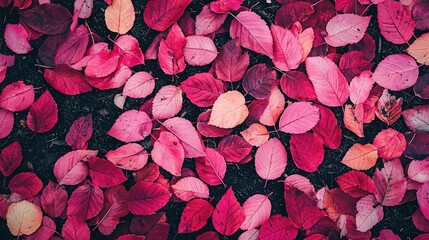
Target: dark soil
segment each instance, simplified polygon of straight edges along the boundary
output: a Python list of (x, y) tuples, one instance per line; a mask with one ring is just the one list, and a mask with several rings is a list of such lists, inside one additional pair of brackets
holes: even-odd
[[(51, 92), (58, 105), (59, 113), (59, 121), (50, 132), (42, 134), (34, 134), (25, 124), (27, 111), (15, 113), (15, 124), (12, 133), (5, 139), (0, 140), (0, 150), (15, 140), (21, 144), (23, 153), (23, 162), (14, 174), (26, 171), (35, 172), (45, 185), (51, 180), (55, 180), (53, 173), (53, 165), (58, 158), (71, 150), (65, 143), (65, 136), (72, 122), (77, 118), (92, 113), (94, 122), (94, 132), (89, 144), (89, 149), (99, 150), (99, 156), (103, 156), (108, 151), (123, 144), (106, 134), (116, 119), (124, 111), (114, 106), (113, 99), (116, 93), (120, 93), (122, 89), (103, 91), (96, 90), (76, 96), (67, 96), (59, 93), (48, 84), (43, 77), (43, 68), (34, 65), (42, 63), (38, 60), (37, 51), (46, 37), (31, 42), (34, 50), (24, 55), (16, 55), (16, 64), (9, 68), (6, 79), (0, 85), (0, 89), (15, 81), (20, 80), (33, 85), (36, 90), (36, 99), (47, 89)], [(355, 142), (366, 143), (371, 142), (377, 133), (389, 127), (377, 119), (365, 128), (365, 138), (359, 138), (353, 133), (344, 128), (342, 121), (342, 108), (334, 108), (335, 112), (343, 131), (342, 145), (337, 150), (325, 149), (325, 160), (316, 173), (308, 173), (298, 169), (293, 163), (288, 150), (289, 161), (284, 175), (299, 174), (309, 178), (317, 189), (326, 186), (333, 188), (337, 187), (335, 178), (350, 169), (339, 162), (347, 151)], [(272, 213), (286, 215), (282, 182), (272, 181), (264, 188), (265, 181), (256, 175), (253, 161), (244, 165), (228, 165), (225, 181), (227, 186), (232, 186), (239, 202), (243, 203), (248, 197), (258, 193), (265, 194), (273, 193), (270, 197), (273, 206)], [(419, 233), (412, 223), (411, 216), (418, 207), (416, 200), (396, 207), (384, 207), (384, 219), (372, 229), (373, 236), (378, 236), (381, 229), (390, 228), (403, 239), (416, 237)], [(204, 228), (196, 233), (177, 235), (177, 228), (185, 203), (170, 202), (163, 210), (167, 215), (167, 221), (170, 225), (170, 239), (193, 239), (198, 235), (208, 230), (214, 230), (210, 219)], [(368, 31), (377, 43), (375, 65), (388, 55), (402, 52), (407, 45), (394, 45), (384, 40), (379, 33), (376, 21), (376, 6), (371, 6), (369, 12), (373, 17)], [(136, 12), (135, 25), (129, 33), (138, 39), (143, 50), (147, 48), (157, 33), (147, 27), (143, 20), (143, 11), (146, 1), (133, 1)], [(111, 43), (109, 39), (114, 39), (117, 35), (107, 30), (104, 19), (104, 10), (107, 5), (101, 0), (95, 0), (93, 13), (87, 22), (93, 32), (97, 33), (105, 41)], [(265, 3), (265, 1), (247, 0), (243, 5), (250, 8), (268, 22), (273, 22), (278, 5)], [(161, 71), (157, 62), (153, 60), (132, 69), (137, 72), (142, 70), (150, 72), (158, 79), (154, 93), (164, 85), (172, 84), (172, 78)], [(429, 103), (415, 96), (411, 88), (402, 92), (394, 92), (393, 94), (404, 99), (403, 110), (418, 105)], [(10, 7), (5, 9), (0, 8), (0, 32), (4, 33), (5, 23), (18, 23), (19, 11)], [(190, 121), (195, 122), (199, 113), (205, 110), (194, 106), (186, 99), (179, 115), (184, 114)], [(96, 230), (92, 233), (92, 239), (115, 239), (126, 226), (130, 224), (132, 216), (128, 215), (119, 225), (116, 231), (109, 237), (105, 237)], [(175, 79), (173, 84), (177, 84), (193, 74), (208, 71), (209, 67), (195, 67), (187, 66), (186, 70)], [(210, 187), (213, 205), (217, 203), (225, 191), (224, 186)], [(10, 234), (4, 219), (0, 219), (0, 239), (15, 239)], [(203, 5), (210, 1), (194, 1), (187, 10), (194, 16), (200, 12)], [(251, 58), (251, 65), (258, 63), (272, 64), (267, 58), (249, 51)], [(145, 100), (127, 100), (124, 110), (137, 109)], [(230, 39), (228, 33), (216, 35), (215, 42), (218, 48)], [(401, 132), (409, 131), (401, 117), (392, 127)], [(66, 7), (72, 12), (74, 0), (53, 0), (52, 3), (58, 3)], [(4, 38), (0, 36), (0, 53), (14, 55), (5, 44)], [(289, 143), (289, 135), (280, 133), (281, 139), (288, 149)], [(128, 189), (133, 183), (132, 172), (126, 172), (130, 179), (124, 184)], [(195, 169), (193, 160), (186, 160), (184, 167)], [(215, 147), (220, 139), (205, 141), (208, 146)], [(61, 229), (64, 219), (55, 219), (57, 229)], [(429, 67), (420, 67), (420, 74), (429, 73)], [(7, 187), (0, 187), (0, 194), (9, 194)], [(140, 143), (146, 147), (150, 148), (149, 139)], [(239, 231), (228, 239), (237, 239), (241, 232)], [(5, 179), (0, 175), (0, 182), (8, 182), (12, 176)], [(67, 190), (71, 192), (76, 188), (68, 185)], [(172, 177), (168, 173), (162, 172), (168, 178)], [(238, 84), (233, 87), (243, 90)], [(237, 128), (235, 133), (243, 129)]]

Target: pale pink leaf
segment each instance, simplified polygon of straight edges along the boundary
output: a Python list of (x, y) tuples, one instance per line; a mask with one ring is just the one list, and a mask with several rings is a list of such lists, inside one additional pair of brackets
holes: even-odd
[(355, 104), (357, 104), (364, 103), (369, 96), (374, 83), (374, 79), (371, 76), (371, 72), (369, 71), (365, 71), (360, 74), (360, 75), (353, 78), (350, 83), (350, 100)]
[(183, 49), (183, 53), (185, 60), (189, 65), (194, 66), (201, 66), (206, 65), (212, 62), (216, 57), (218, 53), (216, 47), (211, 39), (207, 37), (203, 36), (198, 36), (190, 36), (186, 37), (186, 44)]
[(172, 187), (176, 196), (180, 198), (182, 200), (187, 202), (194, 198), (208, 198), (209, 196), (209, 190), (206, 184), (199, 179), (194, 177), (185, 177), (181, 179), (175, 184)]
[(93, 157), (97, 155), (98, 151), (88, 150), (76, 150), (67, 153), (58, 159), (55, 164), (53, 169), (54, 173), (59, 185), (75, 185), (79, 183), (85, 179), (88, 174), (88, 168), (84, 162)]
[(286, 150), (284, 146), (280, 140), (276, 138), (272, 138), (260, 146), (257, 151), (255, 155), (255, 168), (258, 175), (262, 178), (267, 180), (273, 180), (281, 176), (286, 168), (287, 162), (287, 154)]
[(106, 158), (116, 166), (122, 169), (134, 171), (141, 169), (146, 165), (148, 158), (148, 154), (144, 148), (140, 144), (134, 143), (129, 143), (118, 148), (114, 150), (111, 150), (105, 154)]
[(383, 209), (381, 205), (377, 206), (377, 202), (374, 196), (375, 195), (369, 195), (360, 199), (357, 203), (356, 208), (358, 212), (356, 216), (356, 224), (357, 230), (361, 232), (365, 232), (369, 230), (383, 219), (384, 215)]
[(32, 48), (29, 43), (29, 35), (26, 30), (22, 25), (18, 24), (7, 24), (5, 29), (4, 32), (4, 36), (6, 44), (12, 51), (18, 54), (25, 54), (32, 50)]
[(151, 133), (152, 127), (152, 121), (146, 113), (142, 111), (133, 110), (129, 110), (120, 115), (112, 127), (107, 134), (121, 141), (126, 142), (133, 142), (142, 140)]
[(412, 160), (408, 166), (408, 177), (412, 180), (417, 182), (422, 183), (429, 181), (429, 160), (428, 158), (424, 160)]
[(152, 93), (155, 86), (155, 78), (150, 74), (144, 71), (140, 71), (142, 72), (138, 72), (129, 78), (126, 83), (124, 87), (123, 94), (132, 98), (144, 98), (151, 94)]
[(161, 119), (165, 119), (173, 117), (181, 110), (183, 98), (182, 97), (182, 92), (180, 88), (173, 85), (168, 85), (161, 88), (155, 96), (153, 101), (152, 114), (155, 118)]
[(271, 203), (268, 196), (263, 195), (259, 194), (255, 194), (247, 199), (243, 204), (243, 208), (245, 219), (241, 225), (239, 229), (246, 230), (252, 229), (258, 227), (264, 223), (270, 217), (271, 213)]
[(274, 43), (273, 48), (274, 53), (274, 57), (273, 62), (276, 67), (284, 71), (289, 71), (298, 67), (301, 62), (303, 51), (302, 47), (299, 41), (293, 34), (290, 30), (281, 27), (273, 24), (270, 28)]
[(402, 112), (402, 117), (403, 115), (406, 124), (411, 130), (416, 131), (429, 132), (429, 105), (419, 105), (421, 106), (416, 106), (410, 109), (406, 110)]
[(250, 229), (246, 231), (241, 234), (238, 238), (238, 240), (256, 240), (258, 239), (259, 231), (258, 229)]
[(153, 145), (153, 149), (151, 154), (153, 161), (163, 168), (167, 171), (176, 176), (180, 176), (182, 167), (184, 160), (185, 154), (184, 149), (178, 138), (174, 134), (169, 132), (164, 131), (160, 133), (159, 137)]
[(328, 34), (325, 38), (326, 43), (334, 47), (338, 47), (359, 42), (363, 37), (369, 24), (371, 17), (369, 16), (361, 16), (354, 14), (346, 13), (348, 14), (339, 14), (329, 20), (326, 26), (326, 30)]
[(295, 102), (288, 106), (284, 111), (280, 119), (279, 125), (279, 129), (284, 132), (294, 134), (299, 134), (304, 133), (312, 129), (316, 125), (320, 118), (319, 109), (308, 102)]
[(74, 10), (78, 12), (78, 17), (84, 19), (89, 18), (92, 12), (93, 6), (93, 0), (76, 0), (74, 4)]

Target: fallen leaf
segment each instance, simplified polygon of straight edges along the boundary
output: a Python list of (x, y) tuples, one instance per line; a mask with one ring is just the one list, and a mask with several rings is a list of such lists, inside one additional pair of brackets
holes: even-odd
[(234, 91), (229, 91), (220, 95), (214, 103), (209, 122), (208, 124), (218, 127), (225, 128), (233, 128), (244, 122), (249, 113), (249, 111), (245, 103), (245, 98), (240, 92), (233, 90)]
[(133, 26), (135, 19), (135, 14), (134, 7), (131, 0), (112, 0), (112, 4), (107, 7), (105, 11), (105, 19), (107, 27), (110, 31), (121, 34), (126, 34)]
[(358, 143), (355, 143), (347, 152), (343, 158), (341, 162), (342, 163), (351, 168), (357, 170), (367, 170), (373, 167), (375, 164), (377, 160), (378, 156), (377, 151), (377, 147), (371, 144), (367, 144), (363, 145)]
[(25, 235), (29, 235), (33, 233), (41, 226), (42, 220), (42, 212), (40, 208), (34, 204), (24, 200), (19, 202), (10, 204), (8, 208), (6, 218), (8, 227), (12, 235), (16, 236)]

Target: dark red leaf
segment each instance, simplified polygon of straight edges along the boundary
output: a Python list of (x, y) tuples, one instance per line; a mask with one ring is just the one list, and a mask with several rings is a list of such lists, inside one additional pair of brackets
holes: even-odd
[(323, 146), (320, 140), (315, 134), (307, 132), (302, 134), (292, 134), (290, 141), (290, 149), (293, 161), (297, 167), (303, 170), (308, 172), (312, 172), (316, 171), (319, 166), (323, 161), (324, 157), (324, 151)]
[(406, 138), (407, 142), (407, 146), (405, 152), (404, 150), (404, 155), (410, 158), (421, 160), (419, 159), (424, 159), (429, 156), (429, 133), (423, 132), (408, 132), (404, 134)]
[(22, 152), (21, 147), (18, 141), (16, 141), (2, 149), (1, 153), (0, 154), (0, 170), (3, 174), (6, 177), (12, 174), (15, 170), (21, 163), (22, 159)]
[(88, 226), (84, 220), (79, 217), (81, 216), (75, 215), (71, 215), (70, 217), (69, 215), (63, 226), (62, 231), (62, 236), (64, 239), (71, 240), (79, 240), (90, 239), (90, 230)]
[(416, 95), (421, 98), (425, 99), (429, 99), (429, 74), (425, 74), (421, 76), (420, 76), (417, 81), (413, 88)]
[(54, 127), (58, 120), (58, 110), (57, 103), (47, 89), (32, 105), (27, 116), (27, 123), (29, 128), (33, 131), (38, 133), (42, 133), (46, 132), (50, 130)]
[(54, 4), (43, 4), (41, 5), (37, 5), (33, 7), (22, 12), (20, 19), (33, 29), (40, 32), (50, 35), (60, 34), (66, 31), (69, 27), (72, 21), (72, 17), (69, 11), (64, 7), (60, 5)]
[(80, 186), (75, 190), (72, 193), (68, 202), (67, 213), (68, 216), (75, 215), (84, 220), (86, 220), (95, 217), (101, 210), (103, 206), (104, 197), (103, 192), (99, 187), (86, 184)]
[(373, 180), (369, 176), (362, 172), (353, 170), (340, 175), (336, 180), (341, 190), (347, 194), (354, 198), (362, 197), (369, 194), (376, 194), (376, 189)]
[(283, 92), (288, 96), (297, 100), (302, 101), (313, 100), (317, 98), (316, 94), (315, 94), (313, 85), (305, 73), (298, 71), (289, 71), (281, 77), (280, 81), (280, 85)]
[(50, 180), (48, 184), (43, 190), (40, 199), (41, 204), (44, 211), (47, 214), (51, 217), (54, 218), (61, 216), (67, 204), (68, 196), (67, 192), (61, 187), (51, 181)]
[(365, 71), (366, 70), (371, 70), (373, 64), (369, 61), (363, 58), (365, 57), (362, 52), (355, 51), (351, 51), (344, 54), (342, 56), (339, 63), (339, 68), (344, 75), (346, 79), (350, 82), (355, 76), (359, 76), (361, 72)]
[(181, 216), (180, 222), (178, 228), (178, 233), (187, 233), (194, 232), (199, 230), (206, 225), (207, 219), (212, 215), (213, 209), (211, 204), (205, 200), (201, 199), (195, 199), (189, 202), (188, 202)]
[(38, 194), (43, 187), (43, 184), (39, 177), (34, 173), (28, 172), (24, 172), (16, 175), (10, 181), (8, 186), (10, 190), (13, 194), (18, 194), (21, 200), (27, 199), (33, 197)]
[(222, 154), (227, 162), (239, 162), (244, 158), (251, 152), (252, 148), (252, 146), (246, 142), (243, 138), (237, 135), (231, 135), (226, 137), (221, 140), (218, 146), (218, 150), (220, 154)]
[(65, 139), (67, 144), (73, 148), (71, 149), (87, 149), (88, 145), (87, 143), (92, 136), (93, 131), (93, 127), (92, 114), (88, 114), (88, 115), (80, 117), (74, 121), (69, 130), (67, 134)]
[(89, 176), (91, 177), (92, 183), (96, 186), (104, 188), (112, 187), (118, 185), (127, 180), (127, 178), (119, 168), (118, 168), (109, 161), (98, 157), (94, 157), (89, 160)]
[(249, 56), (247, 52), (243, 53), (238, 43), (238, 41), (233, 39), (222, 46), (214, 64), (215, 68), (216, 76), (220, 79), (224, 81), (232, 82), (236, 82), (240, 80), (244, 75), (249, 64)]
[(134, 178), (135, 182), (145, 181), (149, 182), (153, 182), (158, 179), (158, 178), (160, 174), (159, 167), (156, 163), (152, 162), (148, 162), (143, 168), (138, 170), (135, 172), (135, 176)]
[(92, 89), (85, 80), (82, 74), (74, 69), (66, 65), (61, 64), (56, 66), (53, 70), (49, 69), (45, 69), (44, 73), (44, 77), (49, 84), (55, 89), (61, 93), (68, 95), (75, 95), (91, 91)]
[(46, 216), (43, 216), (42, 222), (41, 226), (37, 229), (37, 231), (30, 235), (25, 238), (26, 239), (30, 240), (49, 239), (53, 236), (56, 231), (56, 225), (54, 221), (50, 218)]
[(178, 20), (184, 12), (186, 8), (192, 1), (190, 0), (150, 0), (146, 5), (143, 15), (145, 23), (152, 29), (159, 31), (163, 31), (167, 29), (167, 28)]
[(246, 92), (257, 99), (265, 99), (269, 97), (273, 88), (277, 86), (278, 83), (276, 79), (276, 75), (275, 71), (269, 68), (264, 64), (255, 65), (247, 71), (243, 79), (243, 87)]
[(159, 184), (141, 181), (132, 186), (128, 193), (127, 198), (127, 202), (129, 210), (134, 214), (139, 215), (151, 215), (163, 207), (167, 204), (170, 198), (170, 193), (166, 188)]
[(297, 228), (293, 226), (292, 222), (287, 218), (279, 214), (273, 216), (262, 224), (257, 240), (272, 240), (276, 239), (291, 240), (295, 239), (298, 233), (298, 229)]

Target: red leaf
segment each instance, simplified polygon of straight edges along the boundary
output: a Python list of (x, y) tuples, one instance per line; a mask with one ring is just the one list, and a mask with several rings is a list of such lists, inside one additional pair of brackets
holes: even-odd
[(103, 49), (89, 60), (87, 65), (85, 69), (85, 76), (89, 77), (98, 78), (106, 77), (110, 74), (111, 74), (116, 70), (117, 70), (120, 55), (116, 52), (108, 49)]
[(247, 52), (243, 53), (239, 46), (239, 42), (235, 39), (233, 39), (222, 46), (220, 50), (219, 54), (214, 63), (216, 75), (218, 78), (224, 81), (235, 82), (239, 81), (244, 75), (249, 64), (249, 56)]
[(403, 115), (406, 124), (411, 130), (416, 131), (429, 132), (429, 105), (420, 105), (404, 111), (402, 113), (402, 117)]
[(69, 11), (64, 7), (58, 4), (44, 4), (40, 5), (37, 5), (33, 7), (22, 12), (20, 18), (23, 22), (33, 29), (37, 31), (45, 34), (52, 35), (60, 34), (66, 31), (69, 27), (72, 21), (72, 17)]
[(103, 90), (118, 88), (122, 87), (131, 76), (132, 75), (132, 71), (127, 67), (121, 63), (120, 62), (115, 70), (114, 68), (114, 72), (109, 75), (105, 77), (100, 78), (88, 77), (88, 75), (85, 79), (90, 85), (98, 89)]
[[(179, 73), (183, 72), (186, 66), (185, 61), (183, 54), (183, 49), (186, 44), (186, 39), (183, 34), (179, 26), (175, 23), (170, 29), (168, 34), (165, 40), (161, 38), (161, 40), (158, 52), (158, 58), (160, 66), (164, 73), (170, 75), (175, 75)], [(145, 10), (148, 10), (147, 6)]]
[(89, 144), (87, 142), (91, 139), (93, 131), (93, 127), (92, 114), (88, 114), (88, 115), (80, 117), (74, 121), (69, 130), (67, 134), (65, 139), (67, 144), (73, 148), (71, 149), (87, 149), (88, 145)]
[(319, 209), (316, 205), (315, 201), (308, 196), (302, 192), (289, 185), (285, 185), (285, 190), (284, 195), (286, 203), (286, 209), (289, 218), (292, 222), (295, 227), (304, 230), (311, 228), (318, 220), (324, 216), (323, 211)]
[(198, 133), (192, 125), (192, 124), (189, 120), (182, 118), (176, 117), (167, 120), (162, 124), (165, 128), (177, 137), (181, 142), (185, 151), (185, 158), (192, 158), (205, 156), (204, 150), (205, 148), (202, 142), (201, 138)]
[(286, 168), (287, 162), (287, 154), (286, 150), (284, 146), (280, 140), (276, 138), (272, 138), (260, 146), (256, 152), (255, 157), (255, 168), (257, 173), (261, 178), (266, 179), (266, 184), (268, 180), (273, 180), (281, 176)]
[(7, 137), (12, 131), (14, 122), (14, 118), (13, 113), (7, 110), (3, 109), (0, 108), (0, 139)]
[(44, 73), (44, 77), (46, 80), (53, 88), (61, 93), (68, 95), (76, 95), (88, 92), (92, 90), (92, 89), (85, 80), (81, 73), (66, 65), (62, 64), (55, 66), (54, 70), (49, 69), (45, 69)]
[[(368, 71), (372, 69), (373, 65), (374, 64), (367, 60), (366, 61), (365, 57), (362, 52), (354, 51), (350, 51), (352, 52), (347, 52), (341, 56), (339, 64), (339, 68), (344, 75), (347, 81), (350, 82), (354, 77), (358, 76), (364, 71)], [(352, 92), (352, 89), (350, 89), (350, 92)], [(370, 73), (369, 76), (371, 75)]]
[[(99, 228), (100, 232), (106, 235), (110, 235), (119, 223), (120, 219), (128, 214), (128, 207), (126, 201), (127, 192), (124, 186), (120, 185), (107, 189), (104, 193), (104, 204), (102, 209), (99, 214), (95, 218), (95, 222)], [(109, 229), (109, 231), (102, 230), (104, 229)]]
[(315, 94), (313, 85), (306, 74), (300, 71), (290, 71), (286, 73), (288, 74), (283, 74), (280, 80), (280, 85), (283, 92), (289, 97), (301, 101), (313, 100), (317, 98), (316, 94)]
[(84, 180), (88, 174), (88, 168), (83, 161), (86, 161), (91, 158), (97, 155), (98, 151), (86, 150), (76, 150), (67, 153), (61, 157), (57, 160), (54, 166), (54, 174), (57, 180), (59, 185), (76, 185)]
[(168, 85), (161, 88), (155, 96), (153, 100), (152, 110), (152, 114), (155, 118), (160, 119), (165, 119), (173, 117), (181, 110), (183, 100), (182, 96), (182, 92), (180, 88), (173, 85)]
[(329, 20), (326, 26), (326, 30), (328, 34), (325, 38), (326, 43), (334, 47), (346, 46), (345, 45), (359, 42), (363, 37), (365, 33), (371, 19), (371, 16), (361, 16), (354, 14), (339, 14)]
[(356, 208), (358, 212), (356, 216), (356, 224), (357, 230), (361, 232), (365, 232), (369, 230), (383, 219), (384, 215), (383, 209), (381, 205), (378, 205), (378, 204), (374, 196), (375, 195), (368, 195), (368, 196), (361, 198), (357, 203)]
[(327, 108), (321, 105), (314, 105), (319, 108), (320, 115), (320, 119), (317, 123), (315, 127), (313, 128), (313, 132), (317, 135), (325, 146), (331, 149), (336, 149), (340, 146), (342, 135), (342, 131), (335, 116), (333, 112)]
[(418, 66), (413, 58), (407, 55), (403, 54), (392, 54), (383, 59), (378, 65), (374, 72), (372, 76), (376, 83), (385, 88), (390, 90), (397, 91), (403, 90), (412, 86), (415, 84), (418, 78), (419, 72)]
[(224, 184), (223, 181), (227, 168), (225, 160), (223, 156), (215, 149), (209, 148), (208, 147), (205, 149), (206, 157), (199, 157), (195, 159), (196, 169), (197, 173), (201, 180), (210, 185), (215, 186), (220, 184)]
[(340, 106), (344, 104), (347, 100), (349, 96), (349, 87), (345, 78), (335, 63), (328, 58), (316, 57), (310, 57), (306, 59), (306, 66), (308, 75), (313, 84), (317, 98), (321, 103), (327, 106), (334, 107)]
[(147, 234), (146, 239), (161, 240), (169, 239), (168, 238), (170, 227), (170, 226), (168, 223), (164, 222), (156, 224), (153, 229)]
[(299, 65), (303, 57), (303, 50), (301, 45), (297, 38), (294, 36), (290, 30), (277, 26), (273, 24), (270, 29), (273, 38), (274, 46), (273, 44), (274, 57), (273, 62), (275, 66), (281, 70), (285, 71), (289, 71), (292, 69), (296, 69)]
[(415, 227), (419, 230), (425, 232), (429, 232), (429, 222), (424, 216), (420, 209), (417, 209), (413, 215), (412, 216), (412, 220)]
[(144, 98), (148, 96), (153, 92), (155, 85), (155, 78), (150, 74), (144, 71), (141, 71), (136, 73), (132, 76), (129, 78), (125, 84), (123, 92), (124, 95), (133, 98)]
[(240, 6), (243, 2), (243, 0), (217, 0), (212, 2), (211, 1), (210, 6), (211, 10), (217, 13), (226, 13), (232, 10), (233, 11), (237, 11), (240, 7)]
[(227, 129), (221, 128), (211, 125), (208, 124), (209, 118), (210, 120), (211, 110), (207, 110), (207, 111), (201, 113), (198, 117), (196, 126), (200, 134), (206, 137), (222, 137), (231, 133), (232, 129)]
[(139, 215), (151, 215), (163, 207), (167, 204), (170, 198), (170, 194), (168, 189), (159, 184), (141, 181), (132, 186), (128, 193), (127, 198), (127, 202), (129, 210), (134, 214)]
[(32, 85), (27, 85), (22, 81), (16, 81), (4, 87), (0, 95), (0, 108), (8, 110), (12, 112), (16, 112), (24, 110), (30, 107), (34, 100), (34, 90)]
[(11, 175), (21, 163), (22, 161), (22, 152), (21, 147), (18, 141), (16, 141), (3, 148), (0, 154), (0, 170), (3, 174), (6, 177)]
[(115, 44), (112, 51), (116, 51), (120, 56), (119, 61), (123, 63), (126, 67), (131, 67), (145, 63), (143, 53), (139, 46), (139, 43), (137, 39), (130, 35), (123, 35), (121, 36), (115, 40)]
[(31, 240), (46, 239), (51, 239), (51, 238), (54, 234), (56, 231), (56, 225), (54, 221), (51, 218), (44, 216), (42, 220), (42, 223), (40, 227), (32, 234), (26, 237), (25, 239)]
[(190, 77), (181, 83), (181, 88), (186, 94), (186, 95), (192, 103), (200, 107), (208, 107), (213, 105), (216, 100), (224, 91), (224, 84), (219, 80), (214, 78), (212, 74), (206, 73), (199, 73)]
[(90, 230), (86, 222), (77, 215), (72, 215), (67, 217), (67, 219), (64, 224), (62, 230), (62, 236), (64, 239), (71, 240), (81, 240), (90, 239)]
[(297, 167), (305, 171), (310, 172), (315, 172), (319, 166), (323, 162), (324, 156), (324, 151), (322, 143), (316, 135), (308, 132), (303, 134), (292, 134), (290, 141), (290, 149), (293, 161)]
[(264, 240), (277, 240), (275, 239), (291, 240), (295, 239), (298, 233), (298, 229), (294, 227), (291, 221), (287, 218), (279, 214), (276, 214), (263, 223), (260, 229), (259, 235), (257, 239)]
[(10, 181), (8, 186), (10, 190), (13, 194), (18, 194), (20, 198), (20, 199), (24, 200), (30, 198), (31, 198), (37, 195), (43, 187), (43, 184), (39, 177), (34, 173), (28, 172), (24, 172), (16, 175)]
[(340, 175), (336, 180), (341, 190), (347, 194), (354, 198), (362, 197), (372, 193), (372, 194), (376, 194), (376, 189), (373, 180), (369, 176), (362, 172), (353, 170)]
[(199, 230), (205, 226), (208, 219), (212, 214), (213, 208), (211, 204), (205, 200), (199, 199), (195, 199), (189, 202), (188, 202), (183, 211), (181, 217), (180, 222), (178, 228), (178, 233), (187, 233), (194, 232)]
[(184, 12), (186, 8), (192, 1), (190, 0), (150, 0), (146, 5), (143, 15), (145, 23), (152, 29), (159, 31), (163, 31), (167, 29), (171, 25), (177, 21)]
[(27, 123), (29, 128), (33, 131), (38, 133), (42, 133), (46, 132), (50, 130), (54, 127), (58, 120), (58, 112), (57, 103), (47, 89), (32, 105), (27, 116)]
[(172, 187), (176, 196), (182, 200), (186, 202), (187, 202), (194, 198), (208, 198), (209, 196), (209, 190), (206, 184), (201, 181), (200, 179), (193, 177), (185, 177), (181, 179), (175, 184)]
[(209, 5), (207, 4), (208, 5), (204, 5), (200, 13), (196, 16), (195, 23), (195, 34), (198, 35), (205, 35), (216, 32), (221, 27), (228, 15), (229, 14), (223, 13), (217, 13), (211, 10)]
[(43, 190), (40, 199), (41, 204), (43, 209), (46, 214), (53, 218), (57, 218), (57, 217), (61, 216), (64, 210), (67, 205), (68, 195), (66, 191), (61, 187), (51, 181), (49, 181), (47, 185)]
[(118, 185), (127, 180), (127, 178), (120, 169), (116, 167), (110, 162), (104, 159), (96, 157), (94, 157), (89, 160), (89, 175), (91, 178), (93, 185), (98, 187), (107, 188), (112, 187)]
[(115, 122), (111, 129), (109, 130), (107, 134), (119, 140), (127, 143), (130, 142), (140, 141), (150, 134), (152, 129), (152, 121), (146, 113), (142, 111), (133, 110), (129, 110), (121, 114)]
[(178, 138), (172, 133), (164, 131), (162, 131), (157, 139), (153, 145), (153, 149), (151, 153), (152, 159), (154, 162), (167, 171), (176, 176), (180, 176), (182, 167), (184, 161), (185, 155), (184, 149)]
[(268, 196), (263, 195), (259, 194), (255, 194), (247, 199), (242, 206), (245, 218), (243, 223), (241, 224), (240, 229), (245, 230), (252, 229), (258, 227), (268, 219), (269, 219), (271, 212), (271, 203)]
[(237, 135), (229, 135), (221, 140), (218, 146), (218, 150), (220, 154), (222, 154), (227, 162), (239, 162), (247, 156), (251, 152), (252, 148), (252, 146), (246, 142), (243, 138)]
[(391, 161), (384, 163), (384, 168), (380, 170), (376, 169), (374, 173), (373, 180), (377, 190), (375, 197), (383, 206), (395, 206), (401, 203), (401, 201), (405, 194), (407, 187), (407, 181), (404, 177), (404, 172), (399, 158)]
[(413, 35), (414, 31), (415, 23), (411, 16), (410, 10), (399, 2), (388, 0), (389, 1), (384, 1), (378, 5), (377, 9), (377, 13), (378, 25), (380, 29), (381, 33), (386, 40), (395, 44), (401, 44), (405, 43), (409, 41)]
[(295, 134), (299, 134), (304, 133), (312, 129), (316, 125), (320, 118), (319, 109), (308, 102), (295, 102), (288, 106), (284, 111), (280, 119), (279, 126), (279, 130), (288, 133)]
[(78, 26), (65, 40), (61, 45), (59, 45), (55, 55), (54, 61), (55, 65), (63, 64), (70, 65), (76, 63), (84, 57), (89, 41), (89, 34), (88, 29), (83, 25)]
[(111, 150), (105, 154), (106, 158), (116, 166), (122, 169), (129, 170), (133, 171), (141, 169), (146, 165), (148, 158), (148, 154), (144, 148), (140, 144), (134, 143), (129, 143), (118, 148), (114, 150)]
[(245, 217), (243, 210), (236, 198), (232, 189), (231, 186), (221, 198), (217, 204), (212, 216), (213, 225), (216, 230), (223, 235), (228, 236), (233, 235), (240, 227), (244, 221)]
[(386, 129), (378, 133), (374, 139), (373, 144), (377, 148), (378, 156), (386, 160), (389, 160), (400, 157), (406, 148), (406, 140), (403, 134), (391, 128)]
[(215, 59), (218, 54), (216, 47), (211, 38), (203, 36), (199, 36), (195, 35), (196, 36), (190, 36), (186, 37), (186, 44), (183, 49), (183, 53), (185, 60), (189, 65), (194, 66), (201, 66), (206, 65), (210, 63)]
[(276, 87), (278, 83), (276, 79), (276, 75), (275, 71), (269, 68), (264, 64), (256, 64), (247, 71), (243, 79), (243, 86), (244, 90), (252, 96), (257, 99), (267, 99), (270, 95), (272, 90)]
[(242, 46), (258, 53), (264, 54), (271, 58), (273, 57), (273, 40), (269, 29), (266, 22), (258, 15), (256, 13), (248, 11), (242, 11), (232, 20), (230, 28), (230, 35), (232, 39), (238, 38), (238, 43)]
[(101, 210), (103, 206), (104, 197), (101, 189), (96, 186), (92, 186), (88, 184), (86, 184), (78, 187), (77, 189), (73, 191), (68, 202), (67, 213), (68, 216), (73, 215), (77, 215), (81, 218), (85, 220), (95, 217)]
[(29, 35), (26, 30), (22, 25), (18, 24), (7, 24), (5, 29), (4, 32), (4, 36), (6, 44), (10, 50), (11, 49), (14, 53), (21, 54), (25, 54), (32, 50), (32, 48), (30, 44), (29, 43)]

